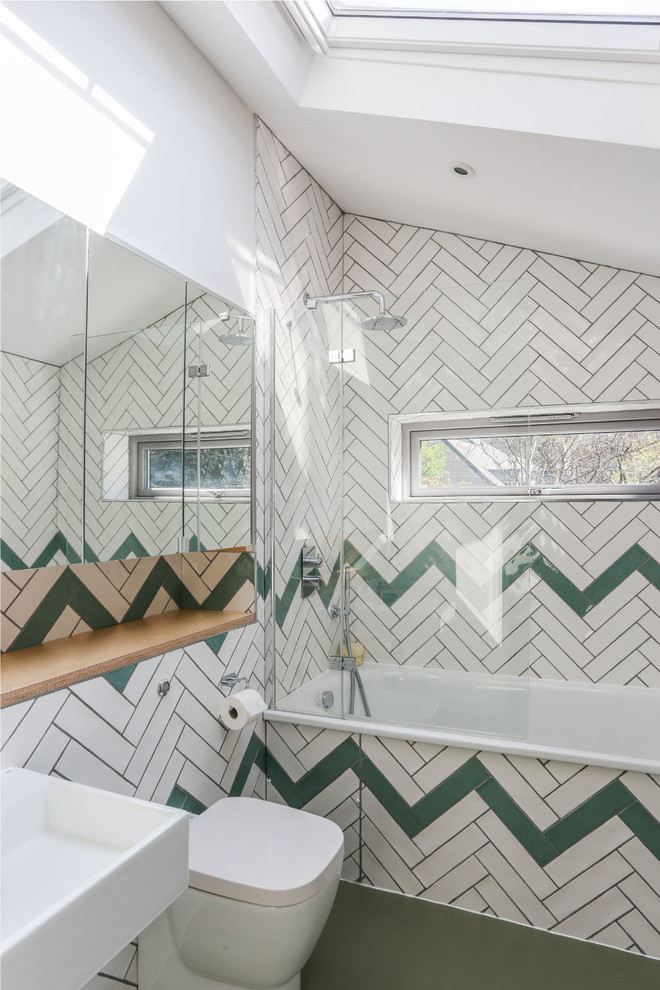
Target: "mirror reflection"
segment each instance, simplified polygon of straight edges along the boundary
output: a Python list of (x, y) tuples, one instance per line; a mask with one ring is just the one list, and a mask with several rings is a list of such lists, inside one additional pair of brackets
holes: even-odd
[(82, 555), (82, 404), (84, 381), (85, 282), (86, 274), (86, 227), (1, 179), (2, 260), (1, 265), (2, 299), (0, 316), (2, 329), (1, 354), (2, 391), (1, 398), (2, 457), (1, 462), (1, 542), (3, 570), (80, 562)]
[(63, 216), (9, 184), (3, 183), (2, 424), (2, 569), (147, 556), (190, 550), (251, 546), (253, 320), (232, 305)]

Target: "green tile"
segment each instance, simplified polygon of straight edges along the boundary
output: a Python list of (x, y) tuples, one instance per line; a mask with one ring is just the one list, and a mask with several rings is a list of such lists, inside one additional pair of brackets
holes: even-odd
[(593, 606), (593, 602), (574, 585), (556, 566), (540, 555), (532, 566), (536, 574), (543, 579), (554, 592), (582, 618)]
[(444, 551), (433, 540), (400, 572), (391, 584), (391, 588), (398, 598), (411, 589), (416, 582), (432, 567), (445, 557)]
[(649, 557), (647, 561), (638, 568), (645, 578), (659, 590), (660, 590), (660, 564), (653, 558)]
[(299, 568), (296, 567), (294, 574), (290, 577), (285, 589), (284, 593), (281, 599), (276, 595), (275, 608), (276, 620), (279, 627), (282, 628), (292, 604), (295, 596), (299, 592), (300, 578)]
[(137, 662), (107, 673), (103, 675), (108, 682), (119, 692), (123, 693), (129, 681), (137, 666)]
[(223, 610), (246, 583), (254, 585), (255, 574), (254, 569), (254, 558), (251, 553), (242, 552), (216, 586), (197, 607), (210, 610)]
[(469, 793), (491, 777), (477, 757), (473, 757), (461, 767), (416, 803), (413, 810), (415, 814), (422, 821), (422, 827), (426, 827), (465, 797)]
[(254, 731), (240, 763), (229, 792), (229, 796), (235, 797), (241, 795), (252, 767), (264, 754), (264, 744)]
[(226, 638), (227, 633), (222, 633), (215, 636), (209, 638), (205, 641), (211, 650), (217, 655), (219, 655), (220, 650)]
[(367, 787), (410, 839), (418, 834), (424, 826), (424, 824), (397, 791), (374, 765), (369, 758), (363, 755), (361, 763), (361, 775), (363, 785)]
[(9, 569), (14, 570), (27, 569), (28, 565), (13, 551), (5, 541), (0, 539), (0, 557), (3, 563), (6, 564)]
[(557, 852), (546, 836), (525, 814), (496, 781), (492, 778), (477, 788), (477, 792), (540, 866), (544, 866), (556, 858)]
[(200, 814), (206, 810), (206, 806), (200, 802), (191, 795), (177, 785), (176, 784), (166, 802), (169, 807), (175, 807), (197, 815)]
[(293, 782), (287, 773), (282, 767), (274, 756), (268, 751), (265, 752), (265, 770), (267, 777), (287, 804), (291, 807), (301, 809), (307, 801), (306, 797)]
[(80, 586), (80, 581), (67, 566), (58, 579), (39, 605), (34, 613), (11, 645), (11, 651), (26, 647), (41, 644), (68, 604)]
[(348, 738), (332, 751), (298, 781), (296, 786), (305, 796), (306, 802), (311, 800), (337, 779), (347, 770), (359, 762), (360, 755), (359, 748), (352, 738)]
[(633, 803), (632, 794), (616, 779), (603, 788), (566, 816), (546, 830), (545, 835), (559, 853), (563, 852), (611, 818)]
[(530, 543), (517, 552), (509, 561), (504, 564), (502, 578), (502, 589), (505, 590), (516, 580), (524, 574), (536, 561), (540, 556), (539, 551)]
[(179, 575), (174, 571), (169, 563), (164, 557), (160, 557), (148, 575), (123, 618), (123, 622), (132, 621), (143, 618), (161, 588), (164, 588), (178, 605), (181, 601), (181, 583)]
[(132, 557), (149, 557), (149, 553), (137, 537), (131, 532), (115, 551), (111, 558), (113, 560), (123, 560)]
[(51, 562), (58, 552), (61, 552), (68, 561), (67, 542), (63, 534), (58, 530), (54, 537), (52, 538), (44, 549), (33, 562), (32, 567), (36, 568), (46, 566)]
[(620, 586), (627, 578), (649, 560), (648, 555), (636, 544), (631, 547), (586, 588), (584, 593), (594, 604), (598, 604), (609, 594)]
[(634, 801), (627, 808), (619, 813), (619, 817), (634, 833), (637, 837), (649, 850), (655, 856), (660, 860), (660, 824), (638, 801)]
[(84, 547), (84, 563), (99, 563), (99, 557), (85, 540)]
[(117, 625), (118, 621), (97, 599), (84, 584), (81, 583), (69, 602), (70, 606), (92, 630)]
[(456, 564), (452, 557), (448, 553), (443, 553), (442, 557), (438, 559), (436, 566), (451, 582), (455, 587), (456, 583)]

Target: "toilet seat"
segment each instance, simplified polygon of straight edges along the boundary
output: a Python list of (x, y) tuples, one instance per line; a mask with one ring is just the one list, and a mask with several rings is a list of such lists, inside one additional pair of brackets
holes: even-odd
[(335, 823), (317, 816), (254, 798), (224, 798), (190, 822), (189, 887), (252, 904), (274, 907), (298, 904), (314, 896), (340, 870), (343, 854), (343, 833)]

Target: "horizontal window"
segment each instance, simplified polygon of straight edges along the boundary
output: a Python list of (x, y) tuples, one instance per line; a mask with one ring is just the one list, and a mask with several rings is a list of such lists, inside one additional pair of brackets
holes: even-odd
[(204, 434), (198, 441), (195, 435), (183, 442), (181, 435), (144, 437), (138, 435), (131, 438), (131, 462), (133, 469), (132, 494), (138, 498), (171, 498), (180, 497), (195, 498), (199, 496), (206, 499), (226, 499), (237, 501), (249, 498), (251, 485), (251, 443), (249, 430), (239, 430), (231, 432)]
[(529, 497), (660, 497), (660, 408), (606, 407), (587, 411), (571, 409), (536, 410), (528, 415), (515, 412), (442, 418), (432, 422), (406, 422), (402, 429), (404, 497), (415, 498)]

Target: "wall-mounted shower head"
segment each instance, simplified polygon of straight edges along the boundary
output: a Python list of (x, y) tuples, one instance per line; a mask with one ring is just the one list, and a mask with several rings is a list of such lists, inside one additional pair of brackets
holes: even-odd
[(235, 319), (238, 325), (238, 329), (229, 331), (229, 332), (218, 337), (219, 340), (230, 346), (240, 346), (244, 347), (252, 344), (252, 335), (248, 332), (243, 330), (243, 324), (253, 322), (252, 317), (242, 316), (232, 317), (231, 313), (226, 312), (219, 314), (219, 320), (224, 323), (231, 319)]
[(376, 291), (356, 291), (350, 293), (313, 297), (306, 293), (303, 298), (305, 305), (308, 309), (316, 309), (319, 303), (335, 302), (345, 300), (352, 300), (363, 297), (371, 297), (379, 303), (379, 314), (375, 317), (366, 318), (360, 322), (360, 327), (364, 330), (390, 331), (406, 326), (407, 320), (403, 317), (393, 316), (387, 311), (383, 294)]

